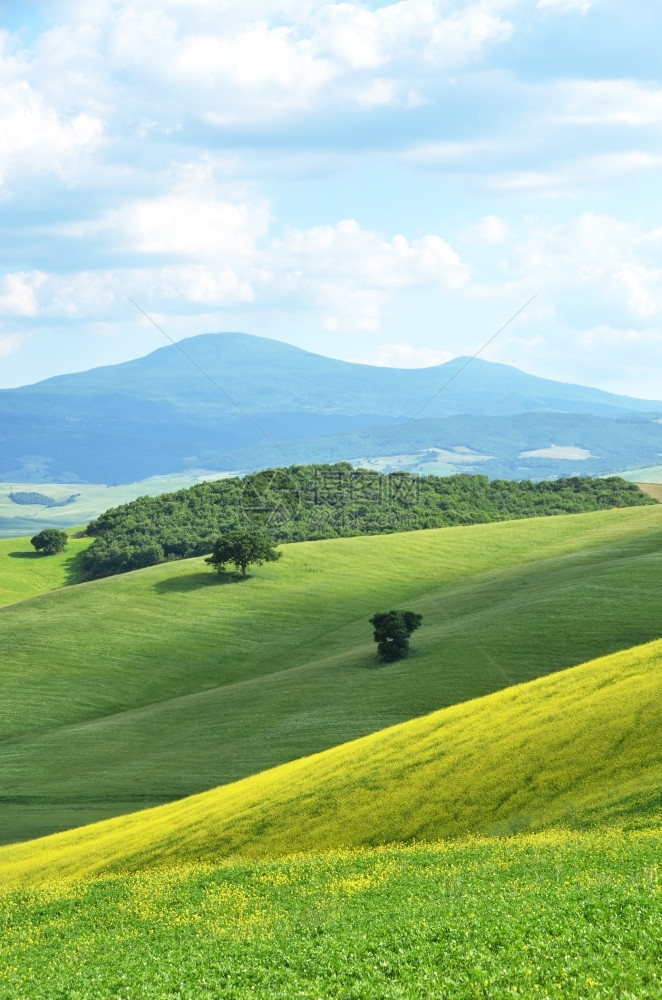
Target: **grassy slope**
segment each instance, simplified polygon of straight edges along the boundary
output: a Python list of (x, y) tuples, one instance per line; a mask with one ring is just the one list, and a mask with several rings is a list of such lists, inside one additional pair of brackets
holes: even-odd
[(81, 555), (92, 542), (92, 538), (76, 538), (71, 536), (81, 529), (75, 528), (69, 533), (69, 540), (65, 551), (56, 555), (48, 556), (36, 552), (30, 544), (28, 537), (0, 540), (0, 606), (16, 602), (81, 581)]
[[(659, 578), (662, 565), (662, 509), (649, 508), (288, 546), (282, 561), (241, 584), (222, 584), (196, 559), (69, 589), (4, 609), (0, 614), (5, 646), (3, 721), (5, 739), (0, 744), (5, 841), (32, 836), (199, 791), (326, 748), (385, 726), (659, 636)], [(424, 613), (424, 626), (415, 636), (416, 655), (401, 664), (377, 669), (367, 618), (374, 610), (403, 603)], [(44, 629), (48, 631), (49, 659), (42, 656)]]
[(275, 1000), (338, 998), (345, 1000), (501, 1000), (513, 996), (531, 1000), (560, 997), (570, 1000), (658, 1000), (662, 992), (662, 941), (659, 934), (661, 831), (549, 832), (519, 837), (325, 854), (251, 864), (197, 865), (0, 893), (4, 918), (0, 925), (0, 1000), (127, 997), (143, 1000), (254, 1000), (255, 996)]
[(619, 821), (659, 822), (662, 808), (662, 746), (658, 737), (662, 723), (662, 639), (396, 726), (313, 756), (188, 799), (25, 844), (0, 848), (0, 877), (5, 884), (84, 876), (237, 856), (252, 859), (396, 842), (427, 841), (476, 833), (487, 835), (576, 823)]

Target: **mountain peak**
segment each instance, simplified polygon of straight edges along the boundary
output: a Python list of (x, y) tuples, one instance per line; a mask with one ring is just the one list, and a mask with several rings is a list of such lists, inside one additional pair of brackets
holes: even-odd
[[(268, 443), (270, 463), (287, 464), (285, 448), (278, 454), (273, 441), (324, 440), (320, 450), (312, 443), (304, 449), (309, 461), (317, 461), (319, 453), (349, 460), (369, 453), (352, 432), (371, 429), (362, 440), (390, 440), (395, 425), (410, 424), (413, 417), (429, 419), (504, 417), (526, 413), (607, 416), (662, 413), (662, 403), (637, 400), (535, 377), (510, 366), (463, 356), (431, 368), (399, 369), (371, 366), (328, 358), (273, 339), (238, 332), (206, 333), (158, 348), (144, 358), (51, 379), (32, 386), (0, 392), (0, 407), (4, 413), (4, 436), (0, 476), (17, 482), (80, 481), (129, 481), (194, 467), (227, 469), (223, 455), (232, 455), (235, 462), (245, 449)], [(421, 433), (421, 448), (441, 449), (464, 447), (468, 442), (455, 431), (446, 441), (436, 432), (429, 440)], [(522, 452), (549, 446), (551, 442), (526, 441)], [(327, 438), (340, 434), (350, 435), (332, 448)], [(567, 444), (586, 449), (584, 441), (572, 441)]]

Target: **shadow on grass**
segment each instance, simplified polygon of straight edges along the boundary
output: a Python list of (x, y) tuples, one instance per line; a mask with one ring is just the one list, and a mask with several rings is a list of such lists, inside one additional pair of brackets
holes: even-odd
[(154, 585), (154, 590), (158, 593), (184, 593), (220, 585), (241, 583), (248, 580), (250, 576), (242, 577), (234, 573), (199, 572), (158, 581)]
[(68, 558), (64, 564), (66, 573), (66, 585), (73, 585), (83, 582), (84, 578), (84, 561), (86, 553), (82, 551)]
[[(65, 585), (70, 585), (82, 582), (84, 578), (84, 574), (83, 569), (85, 552), (80, 552), (70, 557), (64, 562), (65, 575)], [(12, 558), (34, 560), (38, 560), (51, 558), (51, 554), (35, 551), (25, 551), (9, 551), (7, 555)]]

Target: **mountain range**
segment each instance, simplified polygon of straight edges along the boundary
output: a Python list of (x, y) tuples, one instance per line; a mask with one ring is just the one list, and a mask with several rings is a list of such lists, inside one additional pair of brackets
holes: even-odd
[(480, 471), (492, 477), (536, 478), (580, 473), (605, 474), (659, 463), (662, 452), (662, 401), (641, 400), (532, 376), (512, 367), (478, 359), (460, 358), (426, 369), (393, 369), (350, 363), (316, 355), (279, 341), (238, 333), (214, 333), (197, 336), (129, 362), (47, 379), (34, 385), (0, 391), (0, 480), (21, 482), (122, 483), (192, 469), (247, 471), (262, 467), (343, 460), (424, 471)]

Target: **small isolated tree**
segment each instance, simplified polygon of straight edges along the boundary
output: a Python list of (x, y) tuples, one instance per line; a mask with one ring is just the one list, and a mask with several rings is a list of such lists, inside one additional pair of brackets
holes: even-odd
[(374, 639), (378, 646), (378, 653), (384, 662), (393, 662), (407, 656), (409, 649), (409, 638), (413, 631), (419, 627), (422, 621), (422, 615), (407, 610), (392, 610), (388, 612), (374, 614), (370, 621), (374, 628)]
[(30, 542), (36, 550), (48, 555), (55, 554), (63, 551), (67, 544), (68, 538), (66, 532), (53, 528), (47, 528), (31, 538)]
[(225, 566), (229, 563), (234, 565), (237, 571), (241, 571), (242, 577), (246, 577), (248, 565), (254, 564), (261, 565), (266, 562), (274, 562), (281, 558), (282, 553), (275, 550), (273, 542), (263, 532), (235, 530), (228, 533), (217, 539), (213, 545), (212, 553), (205, 561), (216, 569), (220, 573), (225, 572)]

